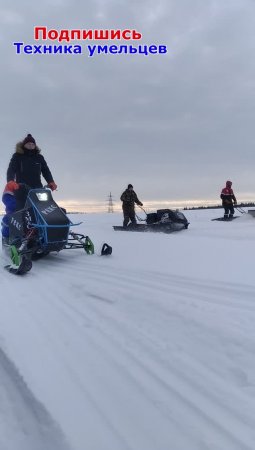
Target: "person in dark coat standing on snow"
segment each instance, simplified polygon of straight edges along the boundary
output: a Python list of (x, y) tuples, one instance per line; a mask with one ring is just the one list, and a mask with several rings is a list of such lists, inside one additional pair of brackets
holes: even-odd
[(233, 205), (237, 204), (237, 202), (236, 198), (232, 189), (232, 184), (231, 180), (226, 182), (226, 187), (223, 188), (220, 196), (222, 200), (222, 204), (225, 210), (224, 217), (224, 219), (232, 219), (234, 214), (234, 207)]
[(51, 189), (56, 190), (57, 186), (54, 181), (50, 170), (44, 158), (41, 154), (41, 151), (37, 145), (35, 140), (31, 134), (28, 134), (23, 141), (16, 144), (16, 150), (11, 159), (7, 172), (7, 182), (14, 181), (17, 183), (22, 183), (26, 184), (31, 188), (42, 188), (41, 175), (43, 176)]
[(123, 203), (122, 206), (124, 218), (123, 225), (125, 228), (131, 220), (132, 224), (136, 224), (135, 211), (135, 203), (138, 205), (143, 206), (143, 204), (138, 198), (136, 193), (134, 192), (132, 184), (128, 184), (128, 185), (127, 189), (123, 192), (120, 198)]

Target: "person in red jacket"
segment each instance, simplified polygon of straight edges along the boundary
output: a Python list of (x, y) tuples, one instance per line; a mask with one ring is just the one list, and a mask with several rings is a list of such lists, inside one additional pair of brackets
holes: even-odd
[(223, 205), (225, 211), (224, 214), (224, 219), (232, 219), (234, 214), (234, 207), (233, 205), (237, 204), (237, 202), (236, 198), (232, 189), (232, 182), (228, 180), (227, 182), (226, 180), (226, 187), (223, 188), (220, 196), (222, 200), (222, 207)]

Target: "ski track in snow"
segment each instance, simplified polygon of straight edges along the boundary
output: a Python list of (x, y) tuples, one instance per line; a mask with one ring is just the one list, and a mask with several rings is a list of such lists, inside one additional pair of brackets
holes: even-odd
[(62, 434), (41, 403), (39, 403), (28, 388), (14, 365), (9, 359), (0, 347), (0, 444), (1, 450), (46, 450), (61, 450), (69, 448), (66, 443)]
[[(255, 285), (239, 281), (233, 282), (176, 274), (168, 266), (163, 270), (150, 266), (138, 270), (128, 261), (127, 265), (118, 264), (114, 256), (107, 258), (62, 252), (58, 256), (52, 255), (35, 263), (31, 273), (24, 277), (13, 277), (5, 271), (1, 275), (5, 298), (1, 300), (0, 335), (9, 358), (13, 359), (19, 371), (39, 403), (35, 410), (45, 409), (42, 415), (46, 419), (48, 430), (54, 422), (48, 418), (52, 417), (74, 450), (255, 450), (255, 409), (254, 404), (255, 366), (253, 362), (255, 345), (254, 325), (255, 313)], [(0, 351), (0, 378), (8, 393), (8, 370), (4, 375), (5, 365)], [(15, 400), (31, 416), (31, 404)], [(19, 382), (10, 374), (10, 381), (18, 391)], [(32, 425), (36, 437), (41, 430), (36, 421)], [(14, 445), (3, 450), (17, 450)], [(19, 294), (13, 294), (13, 283)], [(116, 246), (121, 238), (116, 237)], [(16, 318), (11, 318), (14, 310)], [(51, 449), (50, 445), (43, 448)]]

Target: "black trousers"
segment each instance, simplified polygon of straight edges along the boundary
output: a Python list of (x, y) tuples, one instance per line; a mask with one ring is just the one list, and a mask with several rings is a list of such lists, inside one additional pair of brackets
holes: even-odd
[(136, 223), (135, 211), (134, 208), (123, 208), (123, 212), (124, 218), (123, 225), (124, 227), (128, 225), (128, 224), (130, 220), (133, 224), (137, 224)]
[(230, 205), (223, 205), (224, 207), (224, 216), (225, 218), (230, 217), (234, 215), (234, 208), (233, 204), (228, 204)]

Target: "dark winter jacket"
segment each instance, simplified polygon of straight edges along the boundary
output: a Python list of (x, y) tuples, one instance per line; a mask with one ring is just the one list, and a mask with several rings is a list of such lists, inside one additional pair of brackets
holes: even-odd
[(134, 210), (135, 203), (141, 206), (143, 205), (138, 198), (136, 193), (132, 190), (126, 189), (122, 194), (120, 198), (123, 203), (122, 207), (124, 211), (125, 210)]
[(231, 187), (227, 184), (226, 183), (226, 187), (222, 189), (220, 197), (221, 197), (222, 201), (222, 205), (224, 206), (228, 206), (233, 204), (233, 202), (236, 203), (237, 201), (233, 191)]
[(9, 164), (7, 172), (7, 182), (13, 180), (18, 183), (22, 183), (26, 184), (32, 188), (42, 188), (41, 175), (42, 175), (48, 184), (53, 181), (52, 175), (44, 158), (40, 153), (40, 149), (36, 146), (35, 150), (29, 150), (22, 147), (22, 142), (18, 142), (16, 146), (16, 151), (13, 155)]

